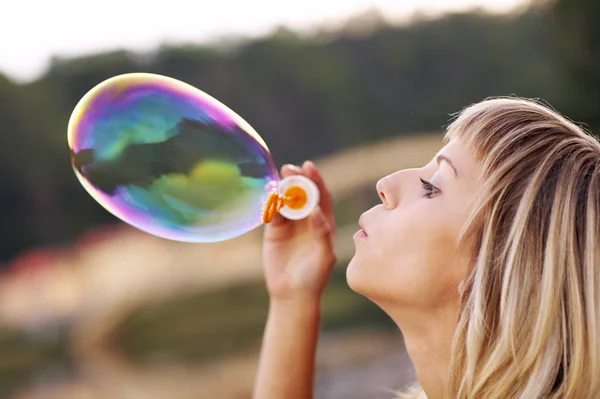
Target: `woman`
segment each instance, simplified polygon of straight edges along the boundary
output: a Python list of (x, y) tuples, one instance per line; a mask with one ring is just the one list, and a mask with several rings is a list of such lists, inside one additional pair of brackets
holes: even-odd
[[(536, 102), (510, 98), (486, 100), (465, 109), (447, 129), (444, 147), (422, 168), (398, 171), (380, 180), (376, 187), (382, 202), (360, 217), (361, 230), (355, 236), (356, 252), (347, 269), (349, 287), (376, 303), (394, 320), (402, 332), (408, 352), (420, 383), (412, 397), (443, 398), (600, 398), (600, 144), (572, 122)], [(255, 398), (312, 398), (315, 354), (319, 325), (320, 298), (335, 261), (331, 240), (335, 230), (331, 199), (319, 173), (311, 162), (300, 168), (284, 166), (282, 175), (305, 174), (319, 185), (322, 195), (321, 207), (308, 220), (293, 222), (279, 218), (266, 228), (264, 242), (265, 277), (271, 301), (255, 389)]]

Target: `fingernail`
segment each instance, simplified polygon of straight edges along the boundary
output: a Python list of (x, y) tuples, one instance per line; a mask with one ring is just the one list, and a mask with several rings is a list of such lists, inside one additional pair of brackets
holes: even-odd
[(282, 167), (290, 169), (294, 171), (300, 172), (301, 170), (301, 168), (295, 165), (290, 164), (286, 164)]

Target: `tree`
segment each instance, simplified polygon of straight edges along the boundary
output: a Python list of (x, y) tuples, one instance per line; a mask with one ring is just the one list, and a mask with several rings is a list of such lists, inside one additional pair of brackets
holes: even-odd
[(597, 20), (600, 15), (600, 2), (596, 0), (557, 0), (553, 2), (545, 2), (550, 8), (550, 15), (553, 28), (553, 37), (557, 44), (557, 49), (563, 71), (566, 92), (571, 104), (569, 114), (578, 120), (585, 122), (595, 129), (600, 129), (600, 25)]

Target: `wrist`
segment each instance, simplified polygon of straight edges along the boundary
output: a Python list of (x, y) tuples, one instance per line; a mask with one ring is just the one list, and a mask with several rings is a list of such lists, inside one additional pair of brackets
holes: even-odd
[(321, 296), (309, 296), (290, 298), (270, 298), (269, 309), (274, 312), (286, 314), (309, 314), (320, 313), (321, 307)]

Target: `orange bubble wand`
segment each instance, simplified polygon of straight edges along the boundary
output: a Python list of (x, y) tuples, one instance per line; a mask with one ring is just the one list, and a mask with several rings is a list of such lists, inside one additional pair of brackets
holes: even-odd
[(267, 224), (271, 222), (276, 214), (280, 213), (288, 219), (295, 220), (303, 219), (309, 215), (319, 203), (319, 191), (316, 185), (312, 180), (300, 175), (294, 175), (282, 179), (279, 183), (279, 191), (270, 193), (264, 206), (262, 219), (263, 223)]

